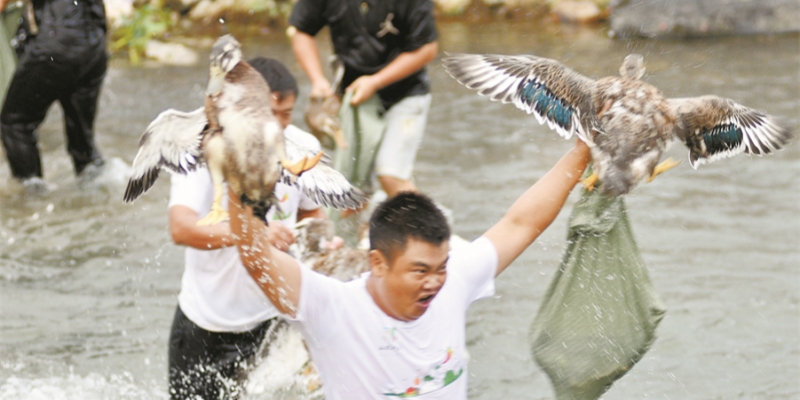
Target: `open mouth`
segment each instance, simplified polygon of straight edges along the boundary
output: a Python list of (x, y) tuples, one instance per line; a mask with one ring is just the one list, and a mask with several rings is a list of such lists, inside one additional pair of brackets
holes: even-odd
[(427, 308), (430, 304), (435, 296), (435, 294), (430, 294), (432, 295), (425, 296), (421, 298), (416, 303), (422, 307)]

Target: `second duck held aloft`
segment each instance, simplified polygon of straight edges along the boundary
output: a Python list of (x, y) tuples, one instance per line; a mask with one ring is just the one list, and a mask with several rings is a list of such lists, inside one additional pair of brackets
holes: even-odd
[(584, 76), (554, 60), (528, 55), (487, 55), (453, 54), (444, 60), (444, 68), (459, 82), (493, 100), (513, 104), (545, 123), (567, 140), (576, 135), (590, 146), (594, 162), (592, 175), (582, 182), (590, 191), (599, 179), (601, 192), (615, 196), (625, 195), (642, 180), (651, 181), (659, 174), (679, 164), (670, 158), (659, 164), (662, 154), (674, 139), (680, 139), (688, 147), (690, 164), (696, 169), (701, 164), (743, 153), (761, 155), (770, 153), (783, 147), (793, 135), (784, 122), (760, 111), (743, 106), (732, 100), (710, 95), (690, 98), (665, 98), (658, 88), (640, 80), (645, 71), (642, 55), (628, 55), (620, 68), (620, 77), (606, 77), (595, 80)]

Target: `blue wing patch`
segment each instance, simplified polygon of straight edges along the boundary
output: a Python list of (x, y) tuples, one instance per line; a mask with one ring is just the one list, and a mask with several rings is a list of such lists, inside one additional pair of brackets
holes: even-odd
[(706, 132), (704, 132), (702, 136), (706, 149), (707, 153), (711, 155), (723, 152), (727, 152), (737, 148), (742, 145), (743, 138), (744, 136), (741, 128), (734, 124), (727, 124), (723, 125), (719, 125)]
[(567, 106), (562, 100), (558, 98), (541, 83), (533, 79), (521, 81), (518, 91), (521, 102), (527, 106), (529, 110), (533, 111), (539, 116), (547, 119), (549, 123), (554, 123), (567, 132), (571, 131), (573, 115), (575, 111), (572, 107)]

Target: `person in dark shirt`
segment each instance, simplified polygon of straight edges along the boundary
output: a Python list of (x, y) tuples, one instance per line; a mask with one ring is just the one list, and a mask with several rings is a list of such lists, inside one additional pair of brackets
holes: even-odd
[(76, 174), (89, 178), (99, 173), (103, 164), (103, 158), (95, 146), (93, 128), (99, 94), (107, 67), (105, 10), (102, 0), (32, 0), (35, 21), (25, 20), (22, 27), (20, 46), (16, 51), (20, 61), (10, 83), (0, 116), (0, 134), (13, 176), (34, 192), (48, 188), (42, 179), (42, 169), (36, 131), (53, 102), (58, 101), (63, 108), (68, 151), (73, 161)]
[(435, 58), (438, 50), (437, 35), (433, 15), (433, 2), (429, 0), (365, 0), (361, 1), (343, 0), (299, 0), (294, 7), (290, 19), (293, 49), (296, 57), (312, 83), (311, 97), (325, 97), (333, 93), (330, 83), (324, 76), (317, 44), (314, 37), (324, 26), (329, 26), (335, 53), (345, 64), (345, 71), (341, 86), (347, 92), (353, 92), (350, 105), (357, 106), (377, 93), (382, 105), (386, 129), (375, 159), (375, 172), (385, 192), (390, 198), (402, 191), (417, 191), (416, 187), (411, 179), (414, 159), (422, 137), (430, 104), (430, 82), (424, 67)]

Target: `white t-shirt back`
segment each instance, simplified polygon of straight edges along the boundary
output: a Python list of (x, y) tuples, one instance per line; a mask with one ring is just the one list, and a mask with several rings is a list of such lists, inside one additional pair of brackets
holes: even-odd
[[(178, 299), (180, 308), (189, 319), (205, 330), (216, 332), (241, 332), (251, 330), (263, 321), (280, 315), (243, 266), (236, 247), (231, 247), (212, 250), (201, 250), (187, 247), (185, 254), (185, 267)], [(201, 218), (209, 212), (213, 201), (213, 188), (209, 171), (204, 167), (185, 175), (173, 174), (169, 206), (182, 205), (196, 211)], [(312, 210), (320, 207), (300, 192), (296, 187), (278, 183), (274, 191), (281, 205), (272, 208), (267, 215), (268, 221), (276, 221), (290, 227), (294, 226), (297, 216), (296, 209)], [(298, 128), (294, 127), (291, 133), (288, 127), (285, 133), (306, 139), (303, 135), (316, 139)], [(223, 200), (223, 208), (227, 210), (227, 188)]]
[(292, 322), (303, 334), (313, 359), (318, 368), (327, 400), (373, 399), (421, 396), (426, 399), (454, 400), (467, 398), (467, 359), (465, 339), (466, 310), (473, 301), (494, 293), (494, 277), (497, 266), (497, 253), (491, 241), (481, 238), (450, 253), (446, 282), (425, 313), (416, 321), (404, 322), (391, 318), (378, 307), (366, 289), (367, 273), (350, 282), (339, 282), (302, 266), (302, 287), (299, 307), (296, 318)]

